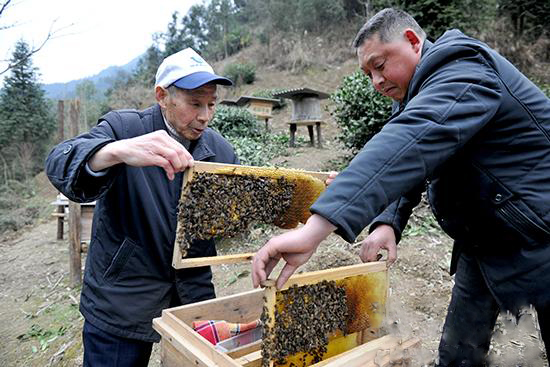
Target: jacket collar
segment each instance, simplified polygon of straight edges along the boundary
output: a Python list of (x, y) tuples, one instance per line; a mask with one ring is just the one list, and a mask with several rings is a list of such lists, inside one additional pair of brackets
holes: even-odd
[[(199, 161), (207, 159), (211, 157), (215, 156), (210, 146), (209, 147), (207, 136), (210, 135), (210, 128), (207, 128), (198, 140), (192, 141), (190, 146), (189, 151), (192, 155), (194, 160)], [(154, 130), (165, 130), (169, 134), (170, 134), (165, 123), (161, 111), (160, 106), (157, 102), (153, 109), (153, 122)]]

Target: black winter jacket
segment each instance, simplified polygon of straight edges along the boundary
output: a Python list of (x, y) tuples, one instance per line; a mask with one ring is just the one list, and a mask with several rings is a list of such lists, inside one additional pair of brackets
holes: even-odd
[[(159, 316), (164, 308), (211, 298), (215, 296), (209, 267), (174, 270), (171, 264), (175, 238), (177, 206), (180, 195), (183, 174), (179, 173), (173, 181), (169, 180), (161, 167), (132, 167), (122, 164), (109, 168), (105, 176), (95, 177), (88, 174), (85, 168), (86, 163), (93, 154), (107, 143), (166, 129), (159, 106), (155, 105), (143, 111), (126, 110), (110, 112), (100, 119), (98, 125), (89, 132), (63, 142), (53, 149), (46, 161), (47, 174), (53, 185), (71, 200), (78, 202), (86, 202), (97, 200), (93, 219), (92, 236), (86, 263), (80, 309), (86, 320), (102, 330), (119, 336), (147, 341), (157, 341), (161, 338), (152, 328), (152, 319)], [(231, 145), (215, 131), (206, 129), (200, 139), (192, 144), (190, 151), (195, 160), (225, 163), (239, 163)], [(189, 256), (214, 256), (216, 252), (213, 241), (202, 241), (191, 245)]]
[(477, 255), (485, 279), (502, 308), (516, 311), (521, 304), (549, 302), (550, 266), (550, 100), (510, 63), (483, 43), (452, 30), (447, 32), (434, 43), (427, 41), (403, 102), (384, 127), (361, 151), (312, 207), (312, 212), (320, 214), (338, 227), (337, 232), (350, 242), (371, 222), (392, 224), (399, 238), (413, 207), (418, 204), (426, 183), (433, 212), (444, 230), (455, 240), (454, 259), (462, 250)]

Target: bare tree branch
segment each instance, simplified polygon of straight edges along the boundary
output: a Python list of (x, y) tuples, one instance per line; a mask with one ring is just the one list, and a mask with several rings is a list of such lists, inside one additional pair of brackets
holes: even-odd
[(0, 6), (0, 17), (4, 11), (8, 6), (11, 1), (12, 0), (7, 0), (2, 4)]
[(63, 30), (72, 26), (73, 24), (68, 25), (68, 26), (53, 30), (53, 27), (56, 21), (55, 19), (51, 25), (46, 37), (38, 47), (32, 48), (28, 54), (23, 58), (19, 60), (15, 63), (9, 63), (5, 69), (0, 71), (0, 75), (4, 74), (11, 69), (23, 63), (31, 57), (42, 49), (49, 40), (64, 36), (58, 33)]

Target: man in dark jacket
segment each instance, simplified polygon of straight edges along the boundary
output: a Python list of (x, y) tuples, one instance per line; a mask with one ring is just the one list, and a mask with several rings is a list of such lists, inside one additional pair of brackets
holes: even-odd
[(271, 239), (253, 259), (253, 282), (256, 287), (267, 277), (281, 257), (287, 262), (276, 283), (281, 286), (295, 270), (309, 259), (321, 241), (334, 231), (350, 242), (371, 222), (370, 234), (363, 244), (360, 257), (364, 261), (375, 261), (380, 248), (387, 250), (389, 264), (396, 259), (396, 245), (411, 213), (427, 183), (429, 200), (433, 211), (441, 226), (455, 241), (451, 271), (455, 276), (455, 283), (439, 349), (439, 366), (478, 366), (484, 364), (498, 310), (517, 314), (520, 307), (531, 304), (536, 308), (546, 349), (550, 350), (550, 136), (550, 100), (508, 61), (486, 45), (455, 30), (448, 31), (433, 43), (427, 40), (424, 32), (409, 14), (395, 9), (385, 9), (377, 14), (362, 27), (354, 41), (360, 65), (379, 92), (394, 99), (396, 108), (384, 128), (370, 141), (311, 208), (313, 215), (303, 227)]
[[(152, 319), (161, 315), (161, 309), (215, 297), (210, 267), (174, 270), (171, 265), (177, 220), (177, 208), (182, 186), (182, 171), (193, 165), (194, 160), (209, 161), (234, 164), (239, 162), (230, 144), (216, 132), (207, 127), (215, 109), (217, 84), (231, 85), (231, 81), (215, 74), (212, 68), (192, 49), (186, 49), (166, 58), (157, 70), (155, 92), (158, 104), (143, 111), (125, 110), (110, 112), (100, 119), (98, 125), (89, 132), (63, 142), (53, 149), (46, 161), (47, 174), (52, 183), (71, 200), (81, 202), (97, 200), (93, 220), (92, 237), (86, 262), (80, 309), (85, 319), (83, 334), (84, 348), (84, 366), (147, 366), (153, 344), (161, 338), (152, 328)], [(216, 252), (213, 241), (196, 241), (189, 250), (189, 256), (214, 256)]]

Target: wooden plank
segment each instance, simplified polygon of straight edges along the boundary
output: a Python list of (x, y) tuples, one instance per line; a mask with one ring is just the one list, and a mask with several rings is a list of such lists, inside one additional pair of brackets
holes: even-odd
[[(169, 353), (170, 362), (169, 366), (185, 366), (189, 365), (201, 367), (211, 367), (215, 366), (232, 367), (235, 365), (221, 364), (217, 364), (204, 353), (201, 349), (196, 347), (196, 342), (187, 338), (182, 336), (182, 334), (161, 318), (153, 319), (153, 328), (162, 336), (162, 340), (171, 345), (174, 349), (166, 347), (165, 351)], [(190, 362), (178, 365), (174, 362)], [(175, 356), (179, 353), (178, 357)]]
[(364, 363), (365, 360), (369, 360), (375, 357), (377, 352), (382, 349), (398, 346), (399, 339), (396, 337), (388, 335), (374, 340), (365, 344), (356, 347), (350, 350), (312, 365), (312, 367), (324, 367), (347, 366), (345, 367), (364, 366), (360, 364), (355, 364), (358, 359)]
[(286, 123), (289, 125), (293, 124), (297, 126), (314, 126), (318, 123), (321, 125), (325, 124), (325, 122), (321, 120), (295, 120), (297, 121), (293, 121)]
[(297, 286), (301, 286), (309, 284), (314, 284), (324, 280), (330, 281), (358, 275), (363, 275), (374, 272), (385, 271), (387, 270), (386, 261), (378, 261), (347, 266), (324, 270), (309, 272), (292, 276), (283, 286), (280, 290), (285, 290), (295, 285)]
[(184, 349), (189, 350), (193, 350), (196, 358), (200, 357), (202, 359), (206, 362), (210, 361), (212, 365), (223, 367), (234, 367), (239, 366), (234, 360), (225, 354), (215, 349), (214, 345), (201, 336), (189, 326), (169, 312), (163, 312), (161, 318), (174, 332), (171, 339), (169, 339), (176, 348), (180, 351)]
[(188, 359), (171, 344), (164, 336), (161, 340), (161, 346), (160, 353), (161, 357), (162, 367), (177, 367), (193, 365), (193, 361)]
[[(272, 341), (275, 336), (274, 330), (275, 322), (276, 295), (277, 293), (276, 282), (273, 280), (268, 279), (262, 284), (264, 287), (264, 310), (267, 314), (266, 319), (267, 317), (266, 324), (267, 328), (270, 330), (267, 334), (267, 338), (271, 338), (268, 345), (273, 345)], [(270, 358), (269, 363), (269, 367), (274, 367), (274, 360)], [(264, 332), (263, 343), (266, 343), (266, 336)]]
[(259, 367), (262, 365), (261, 352), (262, 351), (256, 351), (254, 352), (249, 354), (241, 357), (236, 360), (237, 363), (245, 367)]
[(205, 266), (227, 264), (239, 263), (244, 262), (250, 262), (252, 259), (255, 253), (241, 253), (243, 254), (224, 255), (207, 257), (189, 258), (184, 258), (177, 264), (177, 269), (184, 268), (188, 268)]
[(80, 285), (82, 281), (81, 256), (81, 208), (79, 204), (71, 201), (69, 204), (69, 255), (70, 277), (71, 285), (74, 286)]
[(232, 358), (239, 358), (243, 356), (247, 355), (251, 353), (257, 352), (261, 349), (262, 340), (258, 340), (254, 342), (246, 345), (244, 345), (229, 352), (226, 354)]
[(208, 300), (164, 310), (163, 312), (170, 313), (190, 326), (193, 321), (202, 320), (223, 320), (236, 323), (244, 323), (251, 322), (260, 318), (262, 312), (264, 289), (255, 289), (250, 291), (224, 297)]
[[(244, 168), (249, 169), (265, 169), (265, 167), (247, 166), (242, 165), (228, 164), (196, 161), (194, 165), (193, 172), (204, 172), (217, 173), (221, 169), (226, 169), (231, 168), (235, 170), (235, 172), (239, 172), (239, 170)], [(311, 176), (319, 179), (324, 182), (328, 177), (329, 173), (327, 172), (304, 171), (300, 170), (294, 170)], [(282, 171), (292, 169), (278, 168)]]

